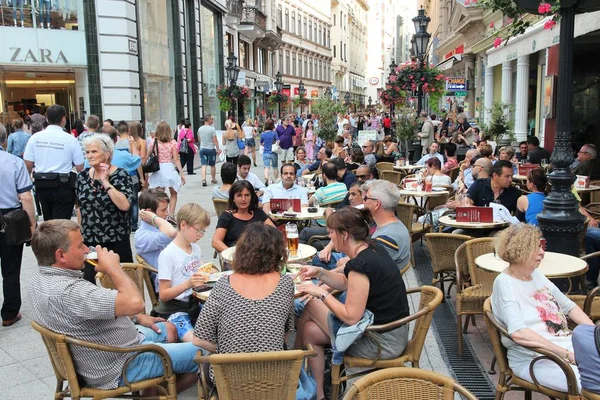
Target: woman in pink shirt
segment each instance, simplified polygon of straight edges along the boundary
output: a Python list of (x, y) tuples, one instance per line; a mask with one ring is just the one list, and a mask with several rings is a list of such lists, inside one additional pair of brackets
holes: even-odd
[(312, 120), (309, 120), (306, 126), (306, 129), (304, 137), (304, 141), (306, 152), (306, 158), (311, 162), (315, 160), (315, 144), (314, 125)]
[[(193, 168), (194, 162), (194, 158), (197, 151), (196, 147), (194, 144), (195, 141), (193, 132), (190, 128), (191, 125), (189, 121), (186, 120), (183, 128), (179, 131), (178, 140), (177, 144), (178, 144), (179, 153), (181, 164), (183, 169), (187, 163), (187, 175), (194, 175)], [(184, 145), (182, 149), (182, 142), (184, 139), (187, 140), (187, 152)]]

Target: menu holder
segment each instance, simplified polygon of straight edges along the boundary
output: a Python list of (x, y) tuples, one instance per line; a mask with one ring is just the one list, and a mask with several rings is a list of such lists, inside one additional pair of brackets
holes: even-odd
[(471, 222), (482, 223), (493, 223), (493, 209), (490, 207), (482, 207), (473, 206), (469, 207), (456, 207), (456, 222), (466, 222), (473, 223)]
[(527, 163), (518, 166), (518, 174), (524, 176), (526, 176), (530, 170), (534, 169), (541, 168), (541, 165), (539, 164), (533, 164)]
[(419, 183), (417, 179), (415, 178), (405, 178), (404, 181), (404, 187), (406, 190), (410, 190), (415, 191), (418, 189)]
[(576, 175), (575, 187), (576, 189), (580, 189), (589, 188), (590, 184), (590, 176)]
[(270, 201), (270, 208), (273, 213), (278, 213), (287, 212), (291, 208), (295, 212), (301, 212), (301, 204), (300, 199), (280, 199), (272, 198)]

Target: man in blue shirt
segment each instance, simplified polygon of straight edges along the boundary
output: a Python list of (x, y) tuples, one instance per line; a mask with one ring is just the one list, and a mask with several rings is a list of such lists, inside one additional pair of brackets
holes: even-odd
[(433, 157), (437, 157), (440, 161), (441, 165), (444, 165), (445, 162), (443, 156), (438, 152), (439, 148), (439, 146), (437, 142), (433, 142), (430, 146), (430, 150), (429, 154), (426, 154), (415, 164), (420, 165), (425, 165), (426, 161)]
[(294, 127), (290, 122), (292, 121), (292, 118), (288, 116), (282, 118), (282, 125), (279, 125), (276, 130), (279, 138), (279, 144), (281, 151), (280, 157), (282, 164), (286, 162), (294, 162), (293, 140), (293, 136), (296, 135)]
[(283, 164), (281, 168), (281, 175), (282, 181), (279, 183), (270, 185), (266, 188), (262, 198), (263, 206), (262, 204), (263, 209), (267, 214), (271, 212), (270, 201), (272, 198), (279, 199), (300, 199), (301, 203), (301, 206), (308, 206), (308, 199), (307, 190), (299, 185), (295, 184), (296, 174), (296, 170), (293, 164), (287, 163), (289, 164)]
[(15, 119), (12, 124), (15, 131), (8, 136), (7, 152), (18, 157), (23, 158), (23, 154), (27, 143), (31, 135), (23, 130), (24, 123), (22, 119)]

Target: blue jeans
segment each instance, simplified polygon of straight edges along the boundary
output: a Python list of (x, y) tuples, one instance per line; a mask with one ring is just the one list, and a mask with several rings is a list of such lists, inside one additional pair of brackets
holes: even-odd
[[(585, 247), (586, 255), (600, 250), (600, 228), (588, 227), (586, 232), (585, 239)], [(596, 286), (598, 277), (600, 270), (600, 263), (598, 258), (593, 258), (588, 261), (589, 270), (586, 273), (586, 279)]]
[[(164, 323), (157, 323), (162, 333), (158, 334), (151, 329), (136, 324), (136, 328), (145, 335), (145, 339), (141, 344), (156, 344), (165, 349), (171, 358), (173, 369), (175, 374), (190, 373), (196, 373), (198, 369), (198, 365), (194, 362), (194, 358), (199, 348), (195, 346), (191, 342), (181, 343), (166, 343), (166, 328)], [(164, 373), (164, 368), (161, 359), (154, 353), (147, 352), (139, 355), (130, 363), (125, 374), (129, 382), (135, 382), (160, 376)], [(119, 384), (123, 384), (121, 377)]]
[(330, 261), (328, 262), (321, 261), (318, 255), (318, 254), (313, 257), (312, 264), (314, 266), (321, 267), (327, 270), (331, 270), (335, 268), (338, 260), (346, 256), (344, 253), (335, 252), (331, 252), (330, 259)]
[[(130, 210), (131, 222), (131, 226), (133, 230), (137, 230), (138, 228), (139, 210), (138, 199), (139, 187), (139, 183), (135, 183), (133, 186), (133, 192), (131, 205)], [(137, 177), (134, 178), (137, 180)]]
[(207, 149), (201, 148), (199, 152), (201, 164), (203, 166), (207, 165), (211, 166), (215, 166), (216, 160), (216, 149)]

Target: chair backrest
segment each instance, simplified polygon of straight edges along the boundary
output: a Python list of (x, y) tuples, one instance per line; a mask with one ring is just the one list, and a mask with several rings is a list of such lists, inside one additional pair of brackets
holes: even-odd
[(300, 371), (304, 358), (316, 355), (313, 349), (307, 350), (296, 350), (253, 353), (215, 354), (199, 359), (209, 361), (213, 369), (219, 400), (256, 399), (268, 399), (295, 400), (296, 392)]
[[(145, 284), (144, 277), (144, 267), (142, 264), (132, 263), (122, 263), (121, 265), (123, 270), (134, 282), (138, 288), (145, 302), (144, 289)], [(111, 289), (115, 289), (114, 283), (112, 281), (109, 275), (100, 272), (96, 274), (96, 281), (98, 285), (103, 287)]]
[[(428, 198), (427, 206), (429, 210), (434, 210), (436, 207), (443, 206), (447, 203), (450, 195), (450, 193), (448, 193), (443, 195), (437, 196), (433, 196)], [(445, 187), (446, 190), (451, 191), (453, 187), (449, 186), (451, 187)]]
[(81, 391), (75, 367), (68, 344), (66, 340), (66, 335), (56, 333), (44, 327), (37, 323), (32, 321), (31, 324), (34, 329), (39, 332), (46, 347), (55, 375), (57, 380), (62, 382), (67, 381), (72, 398), (79, 397)]
[(229, 205), (229, 201), (226, 199), (219, 199), (213, 198), (215, 199), (212, 199), (215, 210), (215, 211), (217, 218), (220, 217), (221, 214), (227, 210)]
[(329, 207), (335, 209), (339, 204), (343, 202), (343, 200), (338, 200), (340, 201), (334, 201), (326, 203), (321, 203), (320, 202), (319, 207), (325, 207), (323, 208)]
[(407, 289), (407, 294), (421, 293), (419, 306), (415, 314), (422, 314), (416, 319), (412, 335), (408, 342), (403, 355), (410, 355), (412, 360), (419, 360), (423, 349), (425, 340), (430, 327), (434, 311), (441, 303), (443, 299), (443, 293), (439, 288), (425, 285), (418, 288), (413, 288)]
[(435, 273), (450, 271), (455, 271), (455, 254), (457, 248), (468, 240), (472, 239), (472, 237), (465, 235), (442, 233), (427, 233), (425, 236), (426, 242), (434, 272)]
[(585, 220), (583, 229), (579, 234), (578, 239), (579, 245), (578, 252), (579, 250), (579, 255), (580, 257), (585, 256), (586, 253), (585, 248), (585, 238), (589, 223), (589, 220)]
[(463, 287), (470, 286), (470, 277), (469, 273), (467, 255), (466, 246), (466, 242), (458, 247), (455, 252), (454, 258), (457, 278), (457, 292), (461, 291)]
[(476, 266), (475, 259), (481, 255), (494, 252), (494, 247), (493, 245), (495, 238), (485, 237), (487, 238), (482, 238), (472, 239), (466, 242), (467, 260), (471, 285), (483, 285), (491, 294), (494, 280), (499, 273), (488, 272)]
[(158, 306), (158, 297), (154, 285), (152, 281), (151, 273), (157, 274), (158, 272), (157, 268), (149, 264), (143, 257), (136, 253), (136, 261), (140, 264), (142, 264), (144, 268), (143, 273), (143, 278), (149, 298), (153, 307)]
[(379, 173), (381, 178), (381, 173), (384, 171), (393, 171), (393, 163), (389, 162), (378, 162), (375, 166)]
[(382, 179), (390, 182), (396, 185), (400, 185), (404, 174), (400, 172), (391, 170), (384, 170), (380, 172), (380, 179)]
[(368, 374), (355, 381), (346, 393), (343, 400), (368, 400), (372, 399), (383, 400), (396, 400), (400, 399), (423, 400), (437, 399), (444, 400), (453, 400), (456, 392), (465, 399), (474, 400), (478, 398), (461, 385), (449, 377), (430, 371), (414, 368), (401, 368), (397, 367), (382, 369)]
[(483, 308), (485, 321), (489, 337), (492, 344), (492, 348), (494, 355), (497, 359), (498, 367), (500, 373), (506, 373), (510, 371), (507, 356), (507, 350), (502, 343), (499, 331), (503, 328), (495, 318), (492, 312), (491, 305), (491, 299), (487, 298), (484, 303)]
[(412, 233), (412, 226), (414, 219), (414, 213), (415, 205), (413, 204), (403, 202), (399, 202), (397, 208), (397, 216), (399, 220), (403, 223), (408, 230), (411, 235)]
[[(600, 202), (600, 191), (593, 191), (589, 193), (590, 201), (590, 203), (595, 203)], [(591, 180), (590, 183), (590, 185), (600, 186), (600, 180)]]
[(456, 167), (451, 169), (447, 171), (447, 173), (449, 176), (451, 180), (451, 182), (453, 182), (457, 179), (460, 169), (460, 167), (458, 166)]

